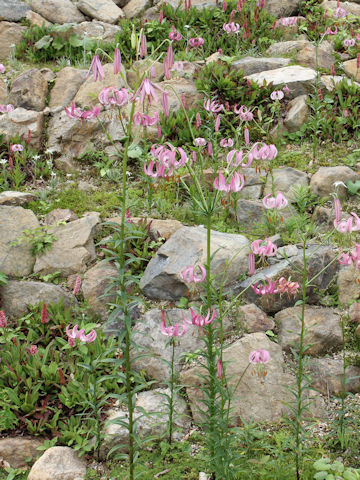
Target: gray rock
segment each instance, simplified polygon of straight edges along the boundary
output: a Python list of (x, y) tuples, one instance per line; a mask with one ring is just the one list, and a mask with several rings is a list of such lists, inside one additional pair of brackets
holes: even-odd
[(312, 191), (317, 195), (321, 197), (328, 197), (332, 193), (337, 193), (340, 199), (345, 199), (347, 195), (347, 189), (342, 185), (335, 186), (335, 182), (341, 181), (345, 183), (350, 180), (354, 182), (360, 179), (359, 174), (353, 171), (350, 167), (344, 166), (336, 166), (334, 167), (320, 167), (318, 171), (312, 176), (310, 184)]
[(11, 467), (15, 469), (27, 467), (28, 465), (27, 459), (29, 458), (36, 459), (41, 453), (36, 449), (44, 442), (36, 438), (14, 437), (7, 437), (0, 439), (0, 445), (1, 459), (9, 463)]
[(47, 82), (44, 77), (38, 69), (34, 68), (24, 72), (13, 81), (9, 95), (9, 103), (13, 104), (16, 107), (22, 107), (28, 110), (41, 111), (45, 108), (46, 97), (48, 89)]
[(75, 34), (81, 37), (85, 36), (95, 38), (101, 39), (103, 42), (108, 43), (115, 41), (115, 36), (121, 29), (119, 26), (111, 24), (96, 20), (89, 22), (83, 22), (79, 24), (71, 26), (67, 34)]
[(95, 228), (100, 222), (100, 218), (99, 213), (91, 212), (78, 220), (73, 221), (65, 225), (54, 227), (49, 227), (49, 231), (54, 234), (57, 239), (45, 253), (37, 258), (34, 268), (35, 273), (39, 273), (43, 275), (60, 271), (62, 275), (67, 276), (73, 274), (78, 274), (84, 272), (88, 263), (96, 259), (93, 237), (95, 232)]
[(8, 94), (7, 89), (7, 85), (1, 77), (0, 80), (0, 103), (3, 104), (7, 104), (7, 96)]
[(238, 193), (239, 198), (246, 199), (258, 199), (261, 197), (264, 185), (264, 181), (263, 180), (266, 173), (262, 172), (258, 169), (253, 168), (243, 167), (240, 172), (244, 175), (245, 181), (245, 185), (242, 191)]
[(321, 75), (321, 80), (327, 90), (330, 91), (334, 90), (335, 87), (336, 89), (337, 84), (343, 81), (344, 80), (346, 80), (348, 85), (356, 84), (359, 88), (360, 87), (360, 83), (355, 82), (345, 76), (344, 76), (343, 76)]
[(278, 168), (273, 170), (273, 178), (269, 175), (266, 183), (264, 192), (264, 196), (272, 192), (273, 187), (275, 191), (279, 191), (284, 194), (287, 199), (292, 203), (295, 199), (295, 193), (297, 188), (308, 186), (309, 181), (306, 173), (295, 169), (291, 167), (287, 167), (283, 168)]
[(309, 114), (309, 108), (306, 102), (307, 102), (308, 96), (306, 95), (302, 95), (292, 100), (289, 104), (289, 109), (284, 120), (284, 125), (289, 132), (295, 132), (299, 130), (301, 126), (305, 124), (308, 118)]
[(266, 51), (266, 55), (272, 55), (276, 56), (287, 55), (291, 56), (295, 55), (304, 48), (310, 44), (309, 40), (298, 39), (294, 40), (277, 42), (273, 43)]
[(77, 302), (74, 296), (59, 286), (48, 283), (33, 281), (8, 281), (8, 283), (0, 288), (0, 296), (2, 299), (2, 307), (8, 316), (14, 318), (18, 318), (28, 311), (28, 306), (36, 305), (42, 302), (49, 303), (57, 303), (61, 300), (63, 301), (65, 306), (68, 307)]
[[(157, 309), (151, 309), (145, 313), (142, 319), (135, 324), (133, 331), (133, 338), (139, 349), (132, 352), (133, 363), (134, 367), (137, 371), (145, 371), (148, 376), (160, 383), (169, 377), (170, 371), (169, 367), (163, 360), (171, 361), (171, 348), (167, 348), (168, 337), (162, 334), (160, 329), (161, 315), (161, 310)], [(185, 335), (178, 337), (175, 348), (175, 371), (179, 372), (184, 362), (183, 357), (181, 360), (181, 354), (192, 352), (202, 347), (202, 342), (198, 334), (198, 328), (190, 324)], [(167, 325), (173, 325), (184, 322), (183, 314), (187, 320), (191, 322), (191, 316), (189, 310), (175, 309), (166, 310)], [(151, 355), (136, 359), (136, 356), (140, 354)]]
[(115, 301), (116, 295), (104, 296), (105, 293), (108, 293), (109, 288), (112, 279), (118, 277), (118, 273), (116, 267), (108, 263), (100, 263), (89, 269), (85, 274), (82, 286), (83, 297), (88, 301), (90, 308), (103, 319), (107, 319), (108, 315), (108, 304)]
[(143, 12), (149, 7), (151, 7), (151, 0), (131, 0), (124, 6), (123, 10), (126, 17), (127, 18), (132, 18), (137, 16)]
[(360, 322), (360, 302), (355, 302), (357, 303), (352, 303), (349, 310), (349, 318), (350, 322), (359, 324)]
[[(343, 64), (344, 70), (347, 76), (351, 77), (358, 82), (360, 82), (360, 74), (359, 69), (357, 65), (357, 58), (356, 58), (345, 61)], [(360, 4), (359, 6), (359, 17), (360, 15)]]
[(265, 3), (265, 8), (273, 15), (278, 18), (283, 17), (291, 16), (298, 13), (301, 4), (301, 0), (267, 0)]
[(9, 191), (5, 191), (1, 193), (0, 194), (0, 205), (15, 206), (22, 206), (36, 199), (36, 195), (32, 193), (24, 192)]
[(316, 78), (316, 73), (313, 69), (300, 66), (294, 65), (258, 73), (247, 76), (245, 78), (254, 82), (261, 86), (265, 84), (267, 85), (271, 84), (275, 87), (279, 85), (287, 85), (290, 90), (290, 96), (293, 98), (305, 94), (312, 93)]
[(5, 22), (0, 22), (0, 61), (8, 59), (13, 52), (16, 44), (19, 43), (22, 38), (22, 33), (25, 31), (26, 27), (18, 25), (17, 23), (8, 22), (4, 21)]
[[(303, 268), (302, 250), (299, 250), (299, 254), (295, 257), (291, 257), (291, 264), (285, 259), (275, 264), (265, 268), (257, 272), (232, 290), (234, 294), (237, 294), (243, 289), (256, 282), (265, 283), (268, 277), (272, 282), (282, 277), (289, 279), (291, 276), (291, 281), (299, 282), (300, 288), (297, 295), (275, 294), (262, 296), (256, 294), (251, 287), (246, 290), (244, 294), (247, 301), (254, 303), (267, 312), (277, 312), (287, 307), (293, 306), (297, 300), (301, 299), (301, 292), (302, 276), (294, 268)], [(335, 254), (331, 248), (325, 246), (319, 247), (313, 246), (307, 250), (307, 260), (308, 279), (311, 279), (327, 266), (335, 258)], [(307, 288), (308, 303), (315, 303), (318, 299), (316, 293), (316, 289), (325, 290), (337, 272), (339, 268), (338, 262), (334, 262), (312, 282), (313, 287)], [(310, 256), (315, 249), (317, 254)]]
[[(304, 321), (306, 330), (305, 336), (304, 345), (311, 345), (306, 350), (306, 355), (316, 355), (328, 353), (340, 349), (342, 344), (342, 335), (340, 325), (340, 317), (332, 308), (315, 307), (306, 305)], [(299, 343), (299, 335), (301, 331), (301, 323), (300, 318), (302, 307), (298, 306), (296, 307), (288, 308), (279, 312), (275, 316), (275, 321), (278, 327), (278, 341), (284, 350), (288, 351), (295, 346), (297, 347)]]
[(12, 22), (16, 22), (20, 21), (26, 17), (26, 14), (30, 7), (20, 0), (0, 0), (0, 20), (4, 20)]
[[(295, 384), (295, 378), (286, 371), (281, 347), (275, 343), (270, 341), (264, 333), (259, 332), (245, 336), (225, 348), (223, 354), (224, 362), (227, 362), (226, 372), (229, 385), (233, 388), (238, 384), (233, 396), (231, 404), (234, 421), (240, 426), (242, 421), (270, 422), (282, 419), (284, 415), (289, 413), (289, 409), (285, 406), (284, 402), (293, 402), (293, 397), (286, 387)], [(186, 390), (194, 420), (198, 422), (202, 420), (201, 411), (205, 407), (202, 401), (203, 394), (200, 386), (203, 380), (199, 375), (205, 373), (202, 367), (196, 366), (181, 372), (180, 383), (186, 386)], [(256, 366), (252, 365), (247, 369), (249, 362), (249, 356), (252, 350), (265, 349), (270, 352), (270, 361), (264, 365), (262, 371), (257, 370)], [(314, 414), (321, 416), (326, 416), (325, 410), (320, 406)], [(243, 379), (239, 381), (244, 373)]]
[(59, 157), (54, 160), (55, 167), (57, 168), (57, 169), (70, 174), (79, 171), (79, 165), (75, 162), (73, 161), (72, 156), (71, 154), (66, 154)]
[(82, 459), (80, 459), (75, 451), (69, 447), (52, 447), (47, 450), (44, 453), (36, 462), (31, 469), (27, 480), (84, 480), (86, 473), (86, 462)]
[(318, 46), (317, 63), (316, 62), (316, 50), (314, 45), (310, 41), (297, 39), (299, 40), (292, 40), (288, 41), (276, 42), (269, 47), (266, 51), (267, 55), (272, 55), (276, 56), (281, 55), (289, 55), (293, 56), (298, 64), (316, 69), (317, 66), (321, 68), (330, 69), (331, 65), (335, 63), (335, 58), (333, 54), (333, 47), (329, 44), (321, 43), (319, 47)]
[[(325, 396), (334, 395), (338, 396), (341, 395), (343, 389), (344, 365), (343, 359), (327, 358), (315, 358), (310, 360), (308, 366), (311, 373), (311, 386)], [(345, 388), (346, 392), (356, 393), (360, 391), (360, 368), (352, 365), (346, 366), (346, 379), (348, 379)]]
[(360, 298), (360, 285), (357, 280), (359, 277), (359, 271), (352, 266), (341, 267), (339, 273), (337, 280), (337, 284), (339, 297), (339, 303), (345, 306), (351, 302)]
[(98, 20), (104, 22), (112, 24), (117, 23), (120, 18), (125, 17), (124, 12), (111, 0), (79, 0), (78, 5), (79, 10), (90, 17)]
[(231, 64), (232, 68), (238, 70), (242, 70), (244, 75), (249, 75), (269, 70), (272, 70), (283, 67), (288, 66), (291, 60), (287, 58), (269, 57), (244, 57), (244, 58), (237, 60)]
[(11, 246), (11, 243), (17, 241), (23, 234), (24, 230), (31, 230), (39, 226), (39, 222), (34, 214), (31, 210), (27, 210), (21, 207), (0, 206), (0, 223), (1, 227), (0, 244), (0, 271), (10, 276), (25, 276), (31, 274), (36, 259), (30, 254), (30, 247), (24, 243), (18, 246)]
[(4, 115), (0, 115), (0, 131), (6, 141), (10, 141), (17, 136), (22, 136), (23, 138), (27, 138), (29, 131), (31, 132), (31, 136), (30, 145), (37, 149), (41, 147), (43, 128), (43, 120), (44, 116), (42, 112), (33, 111), (22, 108), (17, 108), (9, 114)]
[(239, 323), (240, 328), (246, 333), (266, 332), (269, 330), (273, 330), (275, 326), (274, 320), (270, 317), (257, 306), (254, 304), (248, 304), (246, 305), (241, 305), (238, 309), (238, 314), (234, 320), (234, 321)]
[(78, 219), (78, 217), (72, 210), (68, 209), (55, 209), (48, 213), (46, 217), (45, 218), (45, 224), (48, 225), (57, 225), (58, 222), (65, 222), (67, 223)]
[(66, 23), (78, 23), (83, 22), (85, 18), (70, 0), (30, 0), (30, 5), (31, 9), (42, 16), (47, 20), (53, 23), (63, 24)]
[(44, 27), (49, 27), (51, 24), (51, 22), (49, 22), (40, 15), (37, 13), (31, 10), (28, 10), (26, 14), (26, 18), (30, 23), (31, 25), (35, 25), (39, 27), (46, 26)]
[[(135, 418), (137, 419), (138, 433), (141, 439), (143, 439), (149, 436), (159, 439), (165, 435), (167, 429), (168, 415), (168, 408), (164, 395), (170, 395), (170, 389), (156, 389), (151, 391), (141, 392), (137, 395), (135, 409)], [(120, 447), (116, 452), (128, 452), (128, 429), (121, 425), (112, 422), (118, 420), (123, 422), (127, 422), (128, 415), (127, 411), (116, 409), (109, 412), (108, 422), (104, 431), (105, 437), (101, 449), (101, 457), (105, 458), (109, 450), (116, 445)], [(189, 430), (190, 426), (190, 422), (185, 401), (175, 394), (174, 428), (173, 439), (180, 440), (182, 436), (182, 432)], [(144, 411), (149, 415), (144, 415)]]
[(51, 91), (50, 94), (49, 108), (54, 110), (60, 107), (70, 107), (70, 105), (81, 85), (84, 82), (86, 74), (86, 70), (81, 70), (71, 67), (65, 67), (58, 73), (55, 82), (54, 86)]
[[(140, 282), (140, 286), (144, 294), (151, 298), (177, 300), (191, 293), (188, 286), (180, 277), (180, 271), (189, 265), (204, 264), (206, 260), (206, 229), (201, 227), (183, 227), (175, 232), (167, 242), (161, 246), (156, 255), (149, 263)], [(222, 278), (227, 263), (231, 260), (225, 281), (225, 285), (229, 285), (237, 280), (241, 274), (247, 271), (248, 265), (249, 242), (244, 236), (211, 231), (211, 254), (216, 253), (211, 263), (211, 272), (215, 275), (217, 285)]]

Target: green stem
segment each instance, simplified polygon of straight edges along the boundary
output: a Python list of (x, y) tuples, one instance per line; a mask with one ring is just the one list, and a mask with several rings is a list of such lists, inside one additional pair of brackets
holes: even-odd
[(173, 337), (171, 340), (172, 349), (171, 366), (171, 375), (170, 392), (169, 413), (169, 442), (170, 446), (172, 443), (173, 425), (173, 421), (174, 399), (174, 391), (175, 375), (174, 371), (175, 351), (175, 341)]

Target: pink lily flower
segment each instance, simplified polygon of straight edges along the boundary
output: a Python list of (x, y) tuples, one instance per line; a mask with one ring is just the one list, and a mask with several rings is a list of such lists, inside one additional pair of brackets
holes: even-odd
[(259, 150), (258, 145), (254, 146), (251, 152), (255, 159), (260, 160), (272, 160), (276, 157), (278, 152), (275, 146), (276, 145), (270, 144), (272, 145), (266, 145), (264, 142), (263, 145)]
[(246, 128), (244, 130), (244, 135), (245, 145), (248, 146), (250, 145), (250, 139), (249, 130), (250, 129)]
[(221, 173), (219, 173), (218, 177), (214, 180), (213, 185), (216, 190), (223, 191), (228, 192), (226, 193), (233, 192), (238, 192), (242, 190), (245, 184), (245, 181), (243, 176), (237, 172), (235, 172), (232, 176), (230, 182), (231, 183), (226, 183), (225, 176)]
[(121, 59), (121, 53), (119, 49), (117, 47), (114, 52), (114, 74), (116, 74), (120, 73), (121, 69), (122, 62)]
[(29, 349), (29, 354), (31, 355), (35, 355), (37, 353), (38, 349), (36, 345), (31, 345)]
[(177, 31), (173, 25), (172, 24), (172, 29), (168, 36), (170, 40), (175, 41), (179, 41), (183, 38), (182, 37), (181, 33)]
[(288, 200), (286, 198), (281, 192), (277, 192), (276, 197), (272, 197), (271, 194), (266, 195), (263, 200), (263, 203), (266, 209), (276, 209), (280, 210), (285, 208), (288, 204)]
[(106, 77), (105, 76), (100, 60), (97, 54), (95, 54), (93, 58), (88, 72), (85, 78), (89, 77), (91, 73), (91, 70), (93, 73), (95, 83), (98, 79), (102, 80)]
[(233, 140), (231, 138), (227, 139), (224, 138), (220, 140), (220, 146), (223, 147), (232, 147), (234, 144)]
[(273, 100), (280, 100), (284, 98), (284, 92), (281, 90), (276, 90), (271, 93), (270, 98)]
[(156, 95), (156, 90), (160, 90), (163, 94), (164, 91), (159, 87), (151, 82), (150, 79), (146, 77), (143, 81), (138, 89), (133, 96), (133, 100), (134, 99), (138, 97), (140, 98), (140, 102), (143, 104), (145, 100), (146, 97), (150, 106), (154, 100), (155, 104), (158, 100), (158, 99)]
[[(360, 229), (360, 219), (355, 212), (351, 212), (351, 215), (347, 221), (339, 221), (335, 219), (334, 222), (334, 226), (339, 232), (344, 233), (351, 233), (354, 231), (359, 231)], [(354, 219), (355, 221), (355, 225), (353, 225)]]
[(0, 106), (0, 113), (9, 113), (13, 111), (14, 111), (14, 106), (11, 104), (6, 105), (2, 104)]
[(344, 47), (351, 47), (355, 46), (355, 39), (351, 38), (349, 39), (345, 39), (343, 43)]
[(68, 116), (73, 119), (87, 120), (94, 119), (100, 114), (101, 108), (100, 106), (96, 107), (95, 107), (91, 110), (86, 111), (82, 111), (79, 109), (75, 107), (75, 103), (73, 101), (71, 105), (71, 110), (70, 110), (65, 107), (65, 111)]
[(234, 113), (238, 114), (239, 115), (241, 120), (244, 121), (252, 121), (254, 116), (253, 115), (253, 114), (247, 107), (243, 105), (242, 104), (240, 108), (238, 108), (236, 104), (234, 107)]
[(335, 12), (334, 14), (334, 18), (344, 18), (348, 15), (347, 14), (346, 10), (340, 7), (338, 7)]
[(154, 162), (151, 160), (148, 167), (147, 168), (145, 163), (144, 166), (144, 173), (149, 176), (155, 178), (164, 178), (165, 176), (165, 166), (157, 162), (155, 162), (156, 168), (156, 172), (153, 171), (154, 166)]
[(139, 54), (141, 58), (143, 58), (147, 56), (147, 41), (146, 36), (143, 32), (141, 36), (140, 45)]
[(263, 284), (258, 287), (258, 282), (257, 282), (253, 285), (251, 285), (251, 287), (257, 295), (264, 295), (273, 294), (277, 293), (277, 281), (271, 282), (270, 278), (265, 277), (268, 283), (267, 285)]
[(223, 26), (223, 30), (230, 34), (231, 33), (238, 33), (240, 29), (240, 25), (237, 23), (232, 22), (225, 24), (224, 22)]
[(267, 350), (259, 349), (251, 352), (249, 356), (249, 362), (253, 364), (264, 364), (269, 362), (270, 358), (270, 354)]
[(288, 86), (286, 84), (283, 88), (283, 93), (284, 91), (285, 95), (289, 95), (290, 94), (290, 90)]
[(189, 39), (189, 43), (190, 47), (198, 48), (204, 45), (204, 39), (202, 37), (198, 37), (196, 38), (191, 38)]
[(253, 253), (259, 255), (263, 257), (268, 256), (268, 257), (273, 256), (275, 256), (277, 251), (277, 247), (270, 239), (266, 238), (264, 241), (260, 239), (256, 240), (251, 243), (251, 249)]
[(196, 146), (205, 146), (207, 142), (206, 141), (204, 138), (200, 137), (199, 137), (194, 140), (195, 147)]
[(23, 151), (24, 148), (23, 145), (19, 144), (13, 144), (15, 145), (11, 145), (10, 150), (13, 152), (19, 152)]
[(185, 283), (192, 283), (192, 282), (196, 283), (203, 282), (206, 278), (206, 269), (201, 265), (197, 265), (200, 270), (200, 274), (196, 274), (196, 267), (192, 266), (185, 267), (180, 273), (180, 276)]
[(155, 112), (154, 117), (151, 117), (145, 114), (139, 112), (135, 114), (134, 113), (133, 120), (134, 125), (140, 125), (146, 127), (155, 125), (159, 123), (160, 119), (160, 118), (157, 112)]
[(220, 104), (215, 101), (216, 100), (211, 101), (210, 99), (206, 100), (205, 100), (203, 105), (204, 105), (205, 110), (212, 113), (219, 113), (223, 108), (223, 104)]
[[(183, 322), (181, 325), (178, 323), (174, 325), (176, 326), (166, 326), (166, 315), (164, 310), (162, 310), (161, 313), (161, 322), (160, 329), (163, 334), (167, 336), (176, 337), (181, 336), (185, 334), (187, 329), (187, 322)], [(179, 329), (182, 328), (182, 330)]]
[(283, 277), (281, 277), (278, 281), (278, 285), (277, 287), (278, 293), (288, 293), (292, 295), (296, 295), (300, 287), (299, 283), (297, 282), (292, 282), (288, 280)]
[(190, 322), (185, 319), (184, 314), (183, 315), (184, 321), (187, 323), (195, 325), (200, 328), (202, 328), (212, 323), (215, 318), (216, 314), (216, 310), (213, 310), (211, 316), (210, 315), (210, 309), (209, 309), (206, 317), (195, 313), (193, 309), (190, 306), (191, 317), (192, 315), (192, 321)]
[(329, 27), (325, 30), (324, 35), (337, 35), (338, 31), (338, 27), (336, 26), (335, 26), (333, 31), (332, 28)]
[(353, 264), (353, 259), (351, 255), (352, 254), (346, 253), (342, 253), (341, 259), (339, 260), (339, 264), (348, 266)]
[(126, 89), (122, 88), (119, 90), (112, 86), (106, 87), (99, 93), (98, 99), (101, 104), (105, 106), (115, 106), (122, 107), (128, 103), (129, 99), (129, 95)]
[(89, 334), (85, 335), (85, 329), (80, 329), (80, 331), (77, 324), (71, 329), (70, 330), (70, 325), (67, 325), (66, 329), (66, 333), (68, 337), (69, 345), (74, 346), (76, 338), (83, 342), (90, 343), (94, 342), (97, 336), (96, 332), (93, 328)]
[(4, 74), (5, 72), (5, 67), (1, 62), (0, 64), (0, 74)]
[(180, 72), (184, 70), (184, 65), (182, 61), (175, 61), (171, 69), (171, 71), (176, 71)]

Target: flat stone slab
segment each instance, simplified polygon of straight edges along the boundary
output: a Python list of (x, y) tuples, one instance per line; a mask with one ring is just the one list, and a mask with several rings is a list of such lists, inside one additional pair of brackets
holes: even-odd
[(22, 206), (36, 199), (36, 195), (31, 193), (23, 192), (9, 191), (5, 191), (1, 193), (0, 194), (0, 205), (15, 206)]
[(0, 0), (0, 21), (3, 20), (13, 22), (18, 22), (25, 18), (27, 12), (31, 8), (22, 1), (18, 0)]
[(283, 67), (288, 66), (291, 61), (289, 58), (267, 57), (244, 57), (244, 58), (237, 60), (231, 64), (231, 67), (237, 70), (242, 70), (245, 75), (249, 75), (265, 71), (272, 70)]
[(311, 68), (302, 67), (297, 65), (290, 66), (253, 74), (245, 77), (245, 78), (254, 82), (261, 86), (266, 84), (267, 85), (271, 84), (275, 87), (279, 85), (287, 85), (290, 90), (290, 97), (293, 98), (305, 94), (312, 93), (314, 84), (316, 79), (316, 71)]

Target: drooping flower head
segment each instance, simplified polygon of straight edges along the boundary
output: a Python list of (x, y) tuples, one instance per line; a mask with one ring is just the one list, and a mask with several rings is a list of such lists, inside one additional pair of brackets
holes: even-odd
[(189, 39), (189, 43), (190, 47), (194, 48), (198, 48), (204, 45), (204, 39), (201, 37), (197, 37), (195, 38), (191, 38)]
[(85, 329), (80, 329), (79, 331), (79, 328), (77, 324), (71, 329), (70, 328), (70, 323), (66, 328), (66, 333), (68, 337), (68, 342), (70, 346), (74, 346), (75, 344), (75, 340), (78, 339), (83, 342), (87, 343), (91, 343), (94, 342), (97, 336), (96, 332), (93, 328), (89, 334), (85, 335)]
[(85, 78), (87, 78), (90, 76), (91, 72), (93, 72), (93, 76), (95, 83), (98, 79), (103, 80), (105, 77), (104, 71), (99, 58), (97, 54), (95, 54), (93, 58), (88, 72)]
[[(196, 283), (203, 282), (206, 278), (206, 269), (201, 265), (195, 266), (191, 265), (181, 270), (180, 275), (180, 276), (185, 283), (192, 283), (192, 282)], [(198, 269), (200, 272), (195, 271)]]
[(266, 195), (263, 200), (263, 203), (266, 209), (276, 209), (280, 210), (285, 208), (288, 204), (288, 200), (286, 198), (281, 192), (277, 192), (276, 196), (272, 198), (271, 194)]
[(116, 74), (120, 73), (121, 69), (121, 63), (122, 65), (121, 57), (121, 53), (119, 49), (117, 47), (114, 52), (114, 74)]
[(265, 364), (269, 362), (270, 358), (270, 353), (266, 350), (262, 349), (258, 349), (251, 352), (249, 356), (249, 362), (253, 364)]
[(267, 256), (269, 257), (271, 256), (275, 256), (277, 252), (277, 246), (268, 238), (264, 239), (266, 240), (262, 240), (260, 239), (256, 240), (251, 243), (251, 249), (253, 253), (259, 255), (263, 257)]
[(218, 113), (224, 108), (223, 104), (220, 104), (215, 101), (216, 100), (211, 101), (210, 99), (204, 101), (204, 104), (203, 104), (206, 111), (214, 113)]
[(0, 74), (6, 73), (5, 72), (5, 67), (1, 62), (0, 64)]
[(299, 283), (297, 282), (293, 282), (289, 279), (287, 279), (283, 277), (282, 277), (278, 280), (278, 284), (277, 287), (278, 293), (287, 293), (292, 295), (296, 295), (300, 287)]
[(65, 107), (65, 112), (70, 118), (84, 121), (85, 120), (90, 120), (94, 119), (100, 114), (101, 108), (100, 106), (94, 107), (93, 106), (92, 110), (83, 111), (78, 108), (75, 107), (75, 103), (73, 102), (72, 102), (70, 111), (69, 109)]
[(224, 23), (223, 26), (223, 30), (228, 33), (230, 34), (233, 33), (238, 33), (240, 29), (240, 25), (237, 23), (231, 22), (229, 23)]
[(11, 104), (3, 105), (5, 104), (0, 104), (0, 113), (4, 113), (2, 114), (8, 113), (12, 113), (10, 112), (14, 111), (14, 106)]
[(244, 187), (245, 183), (245, 180), (243, 176), (237, 172), (234, 172), (234, 173), (231, 178), (229, 183), (226, 182), (224, 175), (220, 172), (217, 177), (214, 181), (213, 185), (216, 190), (223, 191), (228, 192), (226, 193), (233, 192), (237, 192), (241, 191)]
[(183, 38), (182, 37), (181, 33), (176, 30), (174, 26), (175, 25), (172, 25), (172, 29), (168, 36), (170, 40), (174, 41), (175, 42), (179, 41)]
[(187, 321), (183, 313), (183, 317), (185, 322), (196, 326), (200, 328), (202, 328), (208, 325), (213, 322), (216, 316), (216, 312), (213, 308), (212, 314), (209, 308), (207, 315), (205, 316), (198, 314), (190, 307), (191, 318), (191, 322)]
[(23, 151), (24, 148), (23, 145), (19, 144), (13, 144), (15, 145), (11, 145), (10, 150), (13, 152), (19, 152)]
[(244, 121), (252, 121), (254, 117), (253, 113), (244, 105), (241, 105), (239, 109), (236, 104), (234, 108), (234, 113), (235, 113), (239, 115), (241, 120)]
[(184, 321), (182, 324), (177, 323), (173, 326), (166, 326), (166, 315), (164, 310), (162, 310), (161, 313), (161, 320), (160, 329), (163, 334), (167, 336), (174, 337), (176, 337), (181, 336), (185, 334), (187, 329), (187, 322)]
[(281, 90), (276, 90), (271, 93), (270, 98), (273, 100), (280, 100), (284, 98), (284, 92)]
[(98, 97), (100, 103), (105, 106), (113, 106), (122, 107), (128, 103), (129, 98), (129, 94), (125, 88), (117, 89), (112, 86), (108, 87), (105, 87), (100, 93)]
[(267, 284), (260, 284), (258, 287), (258, 282), (254, 283), (251, 287), (255, 293), (255, 294), (265, 296), (263, 295), (274, 294), (278, 292), (277, 287), (277, 281), (272, 281), (267, 277), (265, 277), (267, 282)]

